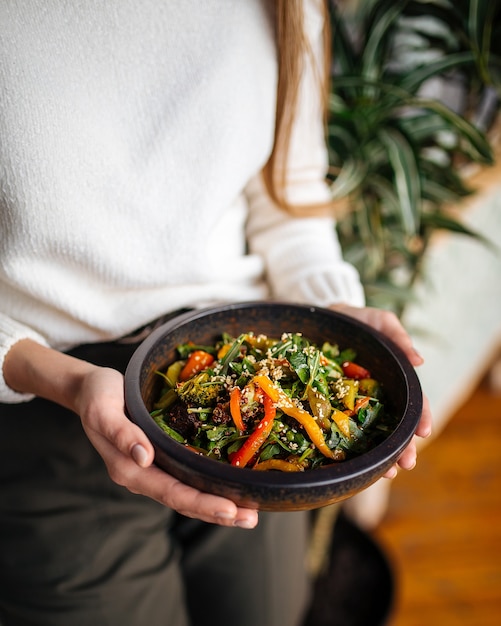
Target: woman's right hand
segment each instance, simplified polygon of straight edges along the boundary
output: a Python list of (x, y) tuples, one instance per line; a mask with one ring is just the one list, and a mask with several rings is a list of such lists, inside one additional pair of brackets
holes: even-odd
[(56, 351), (29, 340), (21, 340), (12, 347), (5, 360), (3, 370), (5, 380), (10, 387), (21, 393), (31, 393), (63, 405), (79, 415), (87, 437), (103, 459), (112, 480), (132, 492), (146, 496), (186, 516), (225, 526), (237, 526), (243, 528), (253, 528), (258, 522), (257, 510), (237, 507), (233, 502), (225, 498), (201, 492), (182, 483), (153, 464), (154, 452), (152, 445), (142, 430), (126, 417), (124, 403), (124, 378), (118, 371), (97, 366)]
[(77, 397), (77, 406), (83, 427), (88, 437), (105, 462), (111, 479), (135, 493), (145, 495), (173, 509), (186, 516), (225, 526), (238, 526), (244, 528), (253, 528), (257, 522), (257, 511), (238, 507), (228, 499), (201, 492), (184, 484), (153, 465), (154, 449), (142, 430), (128, 419), (124, 412), (124, 403), (123, 376), (115, 370), (97, 367), (83, 379), (80, 391)]

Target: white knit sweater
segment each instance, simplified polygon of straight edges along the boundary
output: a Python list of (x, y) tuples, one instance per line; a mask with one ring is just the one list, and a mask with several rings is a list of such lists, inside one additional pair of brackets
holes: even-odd
[[(243, 0), (88, 0), (82, 4), (69, 0), (12, 0), (0, 4), (0, 369), (8, 349), (23, 337), (60, 349), (121, 336), (168, 311), (181, 307), (268, 297), (321, 304), (345, 301), (362, 306), (364, 296), (355, 270), (343, 262), (331, 218), (294, 218), (277, 209), (266, 194), (258, 175), (270, 153), (273, 137), (277, 67), (272, 22), (266, 8), (270, 1)], [(290, 199), (297, 202), (322, 202), (329, 197), (324, 181), (326, 156), (313, 72), (304, 75), (300, 111), (294, 132), (290, 160)], [(308, 33), (317, 48), (322, 23), (312, 0), (306, 0)], [(10, 390), (0, 376), (0, 402), (16, 402), (30, 398)]]

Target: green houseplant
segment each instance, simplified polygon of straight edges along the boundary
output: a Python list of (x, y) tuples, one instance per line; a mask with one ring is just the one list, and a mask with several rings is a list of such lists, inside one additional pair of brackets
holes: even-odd
[[(466, 162), (492, 164), (492, 151), (486, 134), (469, 119), (485, 88), (499, 89), (499, 56), (492, 46), (500, 40), (493, 35), (501, 6), (488, 0), (460, 0), (453, 4), (447, 0), (367, 0), (355, 6), (331, 4), (333, 38), (333, 78), (329, 106), (328, 142), (330, 153), (332, 197), (348, 199), (349, 210), (339, 217), (337, 229), (345, 256), (360, 272), (369, 304), (391, 309), (400, 315), (412, 294), (412, 286), (419, 273), (431, 234), (439, 228), (473, 237), (477, 236), (447, 209), (472, 192), (460, 175), (460, 165)], [(460, 75), (466, 95), (464, 110), (456, 112), (439, 99), (425, 95), (423, 88), (432, 78)], [(402, 47), (407, 45), (407, 63)]]

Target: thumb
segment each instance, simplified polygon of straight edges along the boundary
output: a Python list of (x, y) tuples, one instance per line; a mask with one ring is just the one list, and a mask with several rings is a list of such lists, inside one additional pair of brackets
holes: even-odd
[(148, 467), (153, 463), (154, 457), (154, 450), (151, 443), (144, 433), (138, 426), (131, 422), (124, 412), (122, 412), (114, 417), (108, 416), (105, 431), (102, 433), (114, 447), (124, 455), (131, 457), (138, 466), (144, 468)]
[(82, 397), (83, 409), (80, 414), (84, 428), (95, 447), (103, 454), (112, 453), (112, 449), (124, 456), (131, 458), (141, 468), (147, 467), (153, 463), (154, 457), (154, 448), (142, 429), (131, 421), (125, 413), (122, 375), (113, 370), (103, 368), (96, 370), (88, 377)]
[(133, 459), (138, 466), (144, 468), (150, 466), (153, 461), (153, 458), (149, 450), (147, 450), (143, 444), (138, 442), (133, 444), (130, 452)]

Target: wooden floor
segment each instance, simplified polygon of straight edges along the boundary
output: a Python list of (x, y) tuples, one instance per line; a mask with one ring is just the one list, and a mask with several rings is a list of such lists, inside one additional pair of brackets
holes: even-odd
[(401, 472), (393, 482), (388, 514), (372, 534), (386, 550), (395, 571), (397, 586), (395, 607), (389, 626), (499, 626), (501, 622), (501, 393), (496, 393), (484, 382), (447, 425), (444, 431), (420, 453), (417, 466), (412, 472)]

